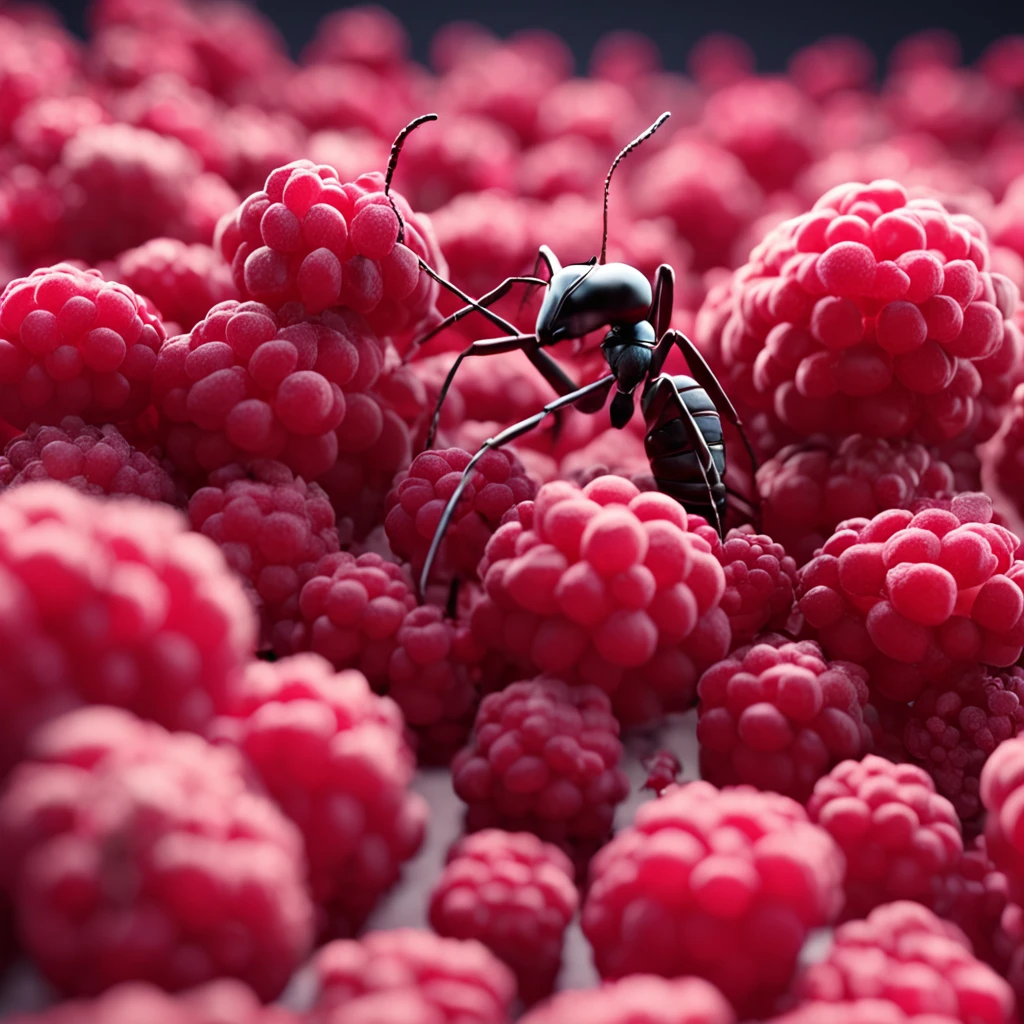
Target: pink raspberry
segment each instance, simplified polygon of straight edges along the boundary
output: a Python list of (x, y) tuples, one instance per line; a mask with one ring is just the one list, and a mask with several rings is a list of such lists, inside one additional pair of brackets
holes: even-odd
[(576, 912), (579, 897), (573, 879), (573, 865), (564, 852), (528, 833), (510, 833), (492, 828), (465, 838), (456, 845), (430, 896), (430, 924), (440, 936), (479, 940), (516, 973), (519, 996), (529, 1005), (552, 992), (561, 963), (565, 931)]
[(1024, 92), (1024, 65), (1021, 60), (1024, 56), (1024, 36), (1019, 35), (1006, 35), (990, 44), (983, 53), (979, 62), (980, 69), (988, 78), (1001, 87), (1016, 91), (1019, 95)]
[(641, 1020), (652, 1024), (733, 1024), (735, 1016), (729, 1004), (713, 986), (698, 978), (660, 978), (652, 975), (636, 974), (591, 990), (573, 990), (560, 993), (522, 1018), (522, 1024), (629, 1024)]
[(11, 281), (0, 295), (0, 414), (10, 424), (23, 428), (32, 423), (57, 424), (67, 415), (80, 416), (87, 422), (101, 424), (126, 420), (142, 413), (150, 401), (150, 384), (165, 328), (143, 299), (122, 284), (107, 282), (97, 270), (82, 271), (63, 263)]
[(789, 73), (796, 85), (813, 98), (820, 101), (847, 90), (862, 90), (870, 85), (875, 69), (875, 57), (871, 49), (861, 40), (845, 35), (832, 35), (801, 49), (789, 61)]
[(253, 602), (261, 613), (263, 642), (269, 647), (277, 622), (296, 620), (301, 587), (313, 576), (323, 556), (339, 551), (340, 539), (333, 508), (321, 488), (293, 475), (285, 464), (258, 460), (248, 470), (240, 466), (228, 466), (211, 474), (208, 485), (194, 492), (188, 504), (191, 527), (209, 538), (221, 548), (229, 565), (244, 579)]
[(796, 643), (756, 643), (739, 649), (704, 673), (697, 688), (700, 699), (697, 733), (702, 777), (717, 785), (745, 784), (785, 794), (805, 803), (818, 780), (839, 760), (861, 757), (871, 744), (870, 732), (863, 716), (868, 697), (867, 671), (850, 662), (829, 662), (813, 640)]
[(512, 972), (479, 941), (439, 937), (430, 932), (407, 928), (366, 934), (360, 941), (338, 940), (321, 947), (312, 961), (318, 992), (310, 1018), (313, 1024), (324, 1024), (328, 1021), (348, 1022), (347, 1008), (359, 1006), (366, 997), (379, 996), (381, 1010), (387, 1010), (387, 1002), (417, 996), (434, 1010), (434, 1015), (410, 1018), (386, 1015), (352, 1018), (360, 1024), (404, 1024), (408, 1018), (416, 1024), (496, 1024), (509, 1024), (516, 983)]
[(927, 441), (947, 440), (965, 432), (972, 423), (982, 385), (978, 363), (1019, 351), (1019, 329), (1009, 318), (1011, 286), (1005, 287), (989, 271), (989, 251), (982, 226), (969, 215), (949, 213), (937, 199), (911, 199), (897, 182), (881, 180), (868, 185), (849, 183), (828, 191), (809, 212), (773, 228), (734, 276), (731, 291), (713, 300), (725, 305), (711, 318), (697, 319), (703, 342), (725, 374), (724, 384), (734, 399), (754, 409), (773, 411), (784, 424), (804, 437), (818, 433), (839, 437), (854, 433), (893, 439), (916, 431)]
[(579, 843), (585, 851), (609, 836), (616, 806), (629, 795), (629, 783), (622, 767), (623, 755), (618, 723), (612, 714), (608, 698), (594, 686), (569, 686), (557, 679), (542, 676), (532, 680), (518, 682), (484, 698), (477, 714), (473, 739), (451, 762), (452, 781), (456, 794), (468, 804), (467, 823), (471, 831), (492, 827), (534, 832), (543, 839), (576, 849)]
[(244, 196), (261, 189), (268, 175), (276, 168), (286, 163), (308, 147), (306, 131), (299, 122), (282, 111), (267, 111), (255, 106), (243, 105), (230, 108), (222, 114), (219, 129), (224, 140), (227, 164), (224, 175), (228, 182)]
[(605, 155), (595, 144), (582, 137), (569, 135), (538, 144), (525, 151), (519, 159), (517, 178), (519, 194), (530, 198), (549, 202), (566, 193), (572, 193), (588, 197), (596, 194), (607, 171)]
[(894, 764), (870, 753), (859, 761), (845, 760), (818, 781), (807, 804), (808, 817), (831, 834), (846, 856), (846, 918), (861, 916), (891, 900), (914, 900), (929, 904), (938, 878), (955, 869), (963, 850), (959, 819), (950, 801), (937, 794), (931, 777), (917, 765)]
[(978, 663), (1002, 669), (1016, 663), (1024, 643), (1024, 563), (1014, 558), (1019, 538), (992, 522), (992, 503), (985, 495), (965, 493), (953, 497), (949, 511), (928, 507), (917, 513), (893, 508), (872, 518), (842, 522), (818, 555), (799, 570), (798, 606), (829, 657), (855, 661), (868, 669), (874, 689), (893, 700), (912, 701), (930, 684), (941, 683), (966, 666)]
[(237, 299), (238, 294), (232, 280), (230, 270), (217, 252), (208, 246), (199, 244), (190, 245), (177, 239), (154, 238), (135, 249), (122, 253), (115, 261), (116, 278), (154, 302), (164, 318), (174, 321), (187, 331), (204, 318), (213, 307), (226, 300)]
[(701, 37), (690, 50), (687, 59), (687, 70), (704, 91), (712, 92), (745, 80), (754, 74), (755, 64), (755, 55), (750, 45), (741, 38), (726, 32), (713, 32)]
[[(28, 164), (21, 163), (0, 174), (0, 223), (4, 229), (5, 240), (11, 251), (12, 267), (36, 267), (58, 262), (62, 255), (66, 204), (60, 188), (52, 180), (52, 176)], [(12, 272), (0, 280), (5, 284), (20, 274)]]
[(1024, 738), (1015, 737), (1000, 744), (987, 760), (981, 772), (980, 785), (981, 800), (987, 812), (985, 827), (986, 846), (996, 868), (1006, 873), (1010, 888), (1010, 896), (1018, 904), (1024, 899), (1024, 873), (1021, 869), (1021, 849), (1024, 844), (1019, 792), (1024, 773)]
[(383, 72), (396, 71), (407, 61), (410, 44), (407, 31), (401, 21), (386, 9), (369, 3), (336, 11), (324, 17), (317, 26), (315, 37), (302, 54), (303, 63), (355, 63)]
[(402, 716), (394, 703), (372, 693), (364, 677), (352, 670), (335, 673), (329, 663), (315, 654), (302, 654), (273, 663), (250, 661), (231, 709), (232, 718), (218, 721), (219, 731), (238, 746), (254, 766), (265, 788), (303, 835), (313, 898), (328, 917), (334, 933), (355, 933), (385, 892), (398, 880), (403, 862), (414, 856), (422, 842), (428, 809), (422, 798), (409, 790), (414, 768), (413, 754), (404, 737)]
[(761, 1016), (788, 985), (796, 967), (798, 954), (809, 931), (834, 921), (842, 904), (843, 856), (826, 832), (809, 823), (802, 807), (787, 797), (740, 787), (720, 790), (702, 781), (668, 789), (659, 799), (640, 806), (633, 826), (621, 831), (594, 859), (582, 919), (583, 931), (593, 947), (595, 962), (603, 978), (620, 978), (633, 973), (655, 973), (669, 978), (692, 973), (715, 984), (741, 1015)]
[(631, 93), (623, 84), (592, 78), (572, 78), (557, 85), (545, 99), (538, 112), (537, 129), (539, 138), (548, 140), (568, 136), (577, 136), (588, 140), (597, 145), (602, 153), (612, 155), (620, 149), (624, 140), (629, 138), (641, 116)]
[(848, 1000), (814, 1000), (805, 1002), (797, 1008), (773, 1018), (767, 1024), (958, 1024), (958, 1018), (945, 1014), (907, 1014), (898, 1004), (882, 999), (864, 999), (852, 998)]
[(647, 721), (667, 710), (685, 709), (692, 703), (699, 671), (725, 656), (731, 638), (728, 617), (719, 606), (725, 583), (723, 570), (704, 540), (686, 530), (687, 516), (681, 506), (658, 492), (642, 493), (624, 478), (603, 476), (581, 490), (563, 481), (542, 486), (534, 503), (519, 505), (518, 519), (501, 526), (488, 543), (480, 571), (486, 596), (472, 608), (472, 632), (484, 645), (524, 671), (539, 671), (581, 684), (595, 685), (610, 695), (618, 718), (629, 723)]
[(658, 796), (669, 786), (679, 782), (683, 767), (678, 757), (673, 751), (666, 749), (659, 749), (645, 764), (647, 775), (643, 788), (652, 791)]
[(887, 999), (909, 1015), (942, 1014), (962, 1024), (1010, 1024), (1014, 1018), (1014, 997), (1009, 985), (972, 955), (968, 940), (955, 925), (941, 920), (923, 906), (908, 902), (895, 902), (874, 909), (865, 920), (850, 921), (836, 930), (832, 947), (824, 960), (811, 966), (800, 982), (800, 992), (806, 1000), (842, 1003), (855, 998)]
[(911, 508), (915, 499), (940, 497), (954, 491), (954, 476), (951, 467), (926, 447), (913, 441), (873, 438), (855, 435), (840, 439), (819, 437), (784, 448), (759, 468), (757, 478), (764, 527), (802, 566), (822, 547), (841, 521), (855, 517), (870, 518), (889, 508)]
[(20, 156), (35, 167), (46, 170), (58, 162), (65, 143), (83, 129), (94, 125), (109, 123), (113, 118), (96, 99), (85, 95), (43, 97), (26, 106), (12, 126), (12, 139)]
[(122, 710), (98, 707), (73, 712), (49, 724), (33, 739), (33, 758), (15, 770), (0, 800), (0, 832), (3, 836), (3, 881), (15, 904), (22, 942), (49, 979), (66, 993), (91, 995), (120, 982), (139, 979), (173, 991), (223, 976), (241, 978), (266, 1001), (278, 995), (312, 943), (313, 909), (305, 888), (301, 840), (296, 830), (268, 799), (248, 787), (242, 762), (228, 751), (215, 749), (195, 735), (169, 733)]
[(1002, 424), (993, 438), (976, 450), (980, 460), (981, 479), (985, 490), (992, 498), (998, 510), (1006, 516), (1013, 529), (1024, 527), (1024, 486), (1021, 482), (1021, 473), (1024, 468), (1024, 385), (1020, 385), (1014, 392), (1010, 404), (1003, 412)]
[(0, 458), (0, 489), (37, 481), (56, 480), (92, 495), (132, 495), (152, 501), (174, 504), (177, 496), (174, 480), (155, 455), (134, 449), (114, 426), (87, 426), (79, 417), (65, 417), (58, 426), (41, 427), (34, 424), (23, 434), (8, 442)]

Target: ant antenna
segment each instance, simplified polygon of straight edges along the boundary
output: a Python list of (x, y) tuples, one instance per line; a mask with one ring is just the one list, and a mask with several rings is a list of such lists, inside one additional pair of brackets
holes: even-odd
[(608, 238), (608, 210), (610, 183), (615, 170), (624, 157), (655, 133), (670, 116), (670, 112), (665, 112), (647, 129), (624, 147), (616, 157), (612, 164), (605, 181), (604, 192), (603, 235), (601, 253), (599, 262), (603, 265), (606, 261), (606, 253)]
[(390, 154), (385, 176), (384, 193), (387, 197), (393, 210), (398, 218), (399, 226), (398, 243), (404, 242), (404, 220), (398, 210), (393, 197), (390, 192), (391, 184), (401, 150), (409, 134), (423, 123), (437, 120), (439, 116), (435, 113), (428, 113), (418, 117), (405, 126), (398, 134), (391, 148)]

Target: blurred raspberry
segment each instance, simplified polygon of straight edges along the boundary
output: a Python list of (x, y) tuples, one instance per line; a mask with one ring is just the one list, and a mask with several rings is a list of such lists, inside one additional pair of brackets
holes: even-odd
[(1004, 515), (1015, 531), (1024, 527), (1024, 485), (1021, 480), (1024, 469), (1024, 384), (1015, 390), (1009, 405), (1004, 411), (1002, 423), (997, 433), (988, 443), (978, 447), (977, 453), (980, 458), (981, 481), (985, 491), (991, 496), (998, 511)]
[(1024, 776), (1024, 738), (1017, 737), (1002, 742), (988, 759), (982, 769), (980, 791), (981, 799), (987, 812), (985, 832), (986, 847), (996, 868), (1006, 873), (1010, 888), (1010, 897), (1018, 904), (1024, 899), (1024, 878), (1020, 851), (1024, 844), (1021, 809), (1020, 786)]
[(923, 769), (911, 764), (894, 764), (870, 753), (860, 761), (846, 760), (818, 781), (806, 806), (809, 817), (832, 835), (846, 856), (846, 919), (861, 916), (891, 900), (916, 900), (930, 905), (938, 879), (955, 869), (963, 851), (959, 820), (950, 801), (936, 793), (933, 781)]
[(407, 31), (401, 21), (385, 8), (365, 3), (333, 12), (322, 19), (317, 27), (315, 37), (302, 54), (303, 63), (354, 63), (364, 65), (380, 72), (396, 71), (407, 59), (410, 45)]
[(139, 25), (114, 23), (107, 25), (99, 25), (91, 38), (87, 58), (89, 78), (102, 87), (125, 89), (135, 86), (152, 76), (166, 74), (175, 76), (190, 84), (206, 88), (210, 84), (207, 73), (191, 44), (191, 31), (182, 32), (175, 27), (146, 28)]
[(821, 101), (835, 94), (849, 90), (862, 90), (869, 86), (875, 70), (875, 57), (871, 49), (861, 40), (845, 35), (833, 35), (822, 39), (797, 51), (789, 63), (790, 76), (796, 85), (814, 99)]
[[(325, 1024), (329, 1021), (348, 1024), (347, 1009), (367, 997), (380, 996), (382, 1011), (390, 1002), (418, 996), (434, 1009), (436, 1016), (413, 1018), (414, 1024), (509, 1024), (511, 1005), (516, 994), (513, 973), (480, 942), (440, 937), (430, 932), (406, 928), (389, 931), (371, 932), (358, 941), (338, 940), (321, 947), (312, 963), (317, 984), (317, 999), (309, 1018), (312, 1024)], [(358, 1024), (405, 1024), (407, 1017), (384, 1015), (352, 1018)]]
[(406, 113), (392, 81), (366, 67), (351, 63), (335, 64), (314, 64), (299, 68), (280, 84), (285, 110), (311, 132), (329, 129), (345, 130), (357, 128), (382, 136), (401, 123)]
[(955, 925), (942, 921), (926, 908), (911, 902), (896, 902), (877, 908), (864, 920), (852, 921), (837, 929), (831, 949), (823, 961), (810, 966), (799, 985), (805, 999), (840, 1003), (856, 998), (886, 999), (908, 1014), (939, 1014), (965, 1024), (1011, 1024), (1014, 1018), (1014, 996), (1008, 984), (971, 954), (969, 941)]
[(932, 66), (955, 68), (962, 62), (962, 52), (961, 45), (956, 35), (950, 29), (934, 28), (914, 32), (900, 40), (893, 49), (888, 59), (888, 71), (894, 73)]
[[(18, 257), (13, 266), (35, 267), (55, 262), (60, 259), (64, 243), (63, 232), (66, 203), (60, 189), (46, 173), (28, 164), (20, 163), (0, 174), (0, 227), (13, 256)], [(13, 273), (3, 279), (4, 284), (21, 274)]]
[(882, 999), (864, 999), (852, 998), (841, 1000), (813, 1000), (802, 1003), (798, 1008), (771, 1018), (768, 1024), (958, 1024), (958, 1017), (942, 1014), (908, 1014), (895, 1003)]
[(113, 119), (98, 101), (87, 95), (65, 96), (46, 96), (26, 105), (12, 126), (12, 140), (20, 157), (37, 168), (47, 170), (58, 162), (65, 144), (83, 129), (95, 125), (108, 123)]
[(620, 83), (629, 86), (645, 75), (658, 72), (662, 69), (662, 57), (658, 44), (646, 34), (630, 30), (617, 30), (608, 32), (599, 38), (592, 51), (588, 69), (591, 77)]
[(828, 656), (857, 662), (868, 669), (873, 688), (892, 700), (912, 701), (928, 686), (952, 679), (962, 667), (979, 664), (1003, 669), (1017, 662), (1024, 644), (1024, 563), (1014, 558), (1020, 540), (1005, 528), (992, 522), (992, 502), (983, 494), (966, 493), (953, 497), (949, 511), (929, 507), (917, 513), (893, 508), (870, 519), (853, 519), (840, 524), (818, 554), (799, 571), (797, 604)]
[(979, 65), (983, 73), (999, 87), (1016, 91), (1019, 96), (1024, 92), (1024, 35), (1005, 35), (989, 45), (980, 58)]
[(577, 136), (589, 140), (610, 157), (616, 153), (635, 131), (641, 115), (630, 92), (625, 85), (604, 80), (573, 78), (554, 86), (539, 109), (536, 128), (539, 140), (548, 140), (570, 136)]
[(842, 904), (843, 857), (826, 832), (808, 823), (802, 808), (789, 798), (741, 787), (719, 790), (703, 781), (670, 788), (658, 799), (640, 806), (633, 826), (622, 831), (595, 858), (582, 918), (583, 931), (593, 947), (596, 965), (603, 978), (619, 978), (632, 973), (657, 973), (671, 978), (688, 972), (707, 979), (717, 986), (741, 1015), (761, 1016), (790, 983), (805, 936), (835, 919)]
[(666, 749), (659, 749), (645, 764), (647, 775), (643, 788), (652, 791), (659, 797), (668, 786), (678, 782), (683, 769), (680, 760), (673, 751)]
[(79, 417), (64, 417), (59, 426), (41, 427), (34, 424), (23, 434), (8, 442), (0, 458), (0, 490), (35, 481), (55, 480), (91, 495), (132, 495), (152, 501), (173, 504), (177, 498), (175, 483), (168, 471), (154, 455), (134, 449), (113, 425), (98, 427), (87, 425)]
[(173, 991), (222, 976), (240, 977), (266, 1001), (279, 994), (311, 944), (313, 915), (305, 884), (300, 835), (271, 802), (248, 787), (242, 762), (227, 751), (214, 749), (196, 735), (170, 734), (121, 710), (97, 707), (73, 712), (48, 725), (33, 738), (32, 758), (13, 773), (0, 800), (0, 832), (3, 836), (3, 880), (17, 910), (20, 938), (37, 965), (58, 988), (70, 994), (94, 994), (122, 981), (140, 979)]
[(581, 136), (568, 135), (537, 144), (524, 152), (518, 161), (517, 174), (518, 190), (523, 196), (544, 201), (550, 201), (567, 192), (589, 197), (596, 194), (607, 171), (607, 161), (598, 146)]
[(192, 529), (204, 534), (220, 547), (229, 565), (241, 576), (261, 616), (263, 645), (270, 647), (277, 623), (297, 619), (300, 588), (313, 576), (323, 556), (339, 551), (340, 541), (334, 511), (322, 489), (306, 482), (281, 463), (257, 460), (247, 468), (234, 465), (212, 472), (207, 485), (193, 493), (188, 508)]
[(757, 481), (764, 529), (794, 557), (798, 565), (803, 565), (822, 547), (841, 521), (855, 517), (870, 518), (889, 508), (910, 508), (915, 499), (939, 497), (953, 492), (955, 482), (952, 469), (925, 446), (911, 441), (889, 440), (854, 435), (840, 439), (817, 437), (785, 448), (758, 468)]
[(563, 481), (542, 486), (534, 503), (520, 504), (517, 519), (501, 526), (488, 543), (480, 568), (486, 594), (472, 610), (472, 628), (477, 640), (523, 671), (548, 673), (581, 684), (595, 685), (611, 696), (616, 715), (626, 724), (651, 720), (667, 710), (683, 710), (692, 704), (699, 671), (725, 656), (730, 640), (729, 619), (719, 605), (725, 586), (724, 573), (704, 540), (686, 531), (687, 515), (680, 505), (660, 493), (642, 493), (624, 478), (603, 476), (581, 490)]
[(564, 852), (528, 833), (508, 833), (493, 828), (462, 839), (451, 852), (447, 865), (431, 892), (430, 924), (439, 935), (460, 939), (476, 939), (484, 944), (516, 973), (519, 996), (529, 1005), (552, 993), (560, 966), (565, 931), (576, 912), (579, 897), (573, 879), (573, 865)]
[(452, 781), (456, 794), (468, 804), (467, 825), (471, 831), (493, 827), (533, 832), (543, 839), (586, 852), (609, 836), (616, 806), (629, 795), (629, 782), (622, 768), (623, 749), (607, 697), (594, 686), (569, 686), (554, 678), (542, 676), (532, 680), (518, 682), (484, 698), (477, 714), (473, 739), (451, 762)]
[(306, 131), (297, 121), (282, 111), (266, 111), (251, 105), (241, 105), (230, 108), (222, 114), (219, 127), (226, 149), (227, 166), (223, 176), (243, 196), (261, 189), (267, 177), (274, 169), (297, 157), (307, 146)]
[(735, 84), (753, 76), (755, 67), (755, 56), (749, 44), (739, 37), (723, 32), (714, 32), (701, 37), (690, 51), (687, 60), (687, 70), (703, 89), (709, 92)]
[(839, 760), (861, 757), (870, 746), (870, 732), (864, 720), (864, 707), (868, 699), (867, 672), (852, 662), (828, 662), (815, 642), (806, 641), (798, 643), (757, 643), (741, 648), (703, 674), (698, 689), (700, 700), (697, 736), (701, 746), (701, 777), (717, 785), (745, 784), (785, 794), (805, 803), (818, 780)]
[(83, 272), (68, 264), (59, 264), (10, 282), (0, 296), (0, 417), (21, 429), (31, 424), (57, 424), (67, 415), (80, 416), (89, 423), (102, 424), (127, 420), (143, 412), (150, 400), (150, 384), (164, 332), (163, 324), (142, 298), (120, 283), (107, 282), (97, 270)]
[(319, 164), (327, 164), (336, 169), (343, 180), (355, 180), (367, 166), (386, 166), (390, 147), (380, 138), (363, 129), (355, 128), (344, 130), (326, 129), (315, 132), (309, 136), (305, 149), (308, 158)]

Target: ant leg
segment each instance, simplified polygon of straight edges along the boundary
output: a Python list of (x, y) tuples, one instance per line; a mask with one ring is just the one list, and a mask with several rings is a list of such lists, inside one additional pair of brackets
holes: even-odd
[(667, 264), (663, 264), (658, 267), (655, 278), (653, 300), (648, 319), (655, 327), (656, 337), (661, 338), (669, 331), (674, 305), (674, 289), (675, 277), (673, 268)]
[[(538, 274), (542, 263), (547, 266), (549, 277), (547, 284), (557, 271), (562, 269), (560, 262), (552, 250), (547, 245), (543, 244), (539, 247), (532, 274), (535, 278)], [(525, 290), (517, 311), (517, 315), (521, 315), (526, 302), (531, 292), (533, 285)]]
[(461, 299), (468, 305), (476, 309), (499, 328), (510, 335), (517, 333), (517, 327), (474, 299), (453, 283), (444, 278), (421, 258), (417, 257), (420, 267), (427, 275)]
[(506, 428), (493, 437), (486, 440), (464, 469), (462, 477), (444, 509), (431, 543), (419, 582), (420, 597), (425, 593), (431, 569), (452, 517), (470, 481), (476, 465), (488, 451), (498, 449), (525, 435), (536, 427), (549, 415), (597, 392), (608, 389), (615, 383), (614, 375), (609, 374), (568, 394), (559, 397), (549, 403), (538, 413)]

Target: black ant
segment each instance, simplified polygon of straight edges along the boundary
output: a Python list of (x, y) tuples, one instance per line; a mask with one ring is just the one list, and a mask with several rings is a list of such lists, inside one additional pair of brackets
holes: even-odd
[[(657, 489), (678, 501), (687, 511), (704, 516), (722, 535), (728, 495), (739, 498), (724, 482), (726, 455), (720, 413), (738, 430), (754, 469), (758, 464), (738, 414), (712, 371), (691, 340), (671, 326), (675, 273), (667, 263), (658, 267), (653, 288), (642, 272), (624, 263), (606, 263), (609, 192), (613, 174), (624, 157), (654, 134), (671, 115), (667, 111), (616, 156), (605, 180), (601, 257), (563, 267), (549, 246), (540, 246), (537, 264), (545, 263), (550, 278), (511, 276), (479, 299), (471, 298), (420, 260), (421, 269), (466, 302), (416, 343), (413, 350), (470, 313), (479, 312), (506, 333), (502, 337), (476, 341), (458, 355), (441, 388), (425, 445), (432, 448), (444, 399), (464, 358), (521, 350), (560, 396), (538, 412), (488, 438), (468, 464), (440, 519), (420, 577), (420, 593), (425, 592), (430, 572), (448, 526), (479, 459), (489, 450), (501, 448), (537, 427), (545, 418), (571, 406), (589, 415), (601, 411), (613, 386), (616, 390), (610, 406), (611, 426), (623, 429), (634, 415), (634, 391), (642, 383), (641, 408), (646, 425), (645, 448)], [(581, 388), (543, 349), (564, 340), (578, 339), (606, 324), (609, 329), (601, 345), (610, 373)], [(487, 307), (509, 292), (516, 282), (546, 287), (534, 332), (525, 334)], [(401, 147), (410, 130), (438, 115), (428, 114), (415, 120), (400, 133), (392, 149), (385, 186), (387, 193)], [(666, 374), (661, 371), (673, 345), (681, 350), (692, 376)]]

